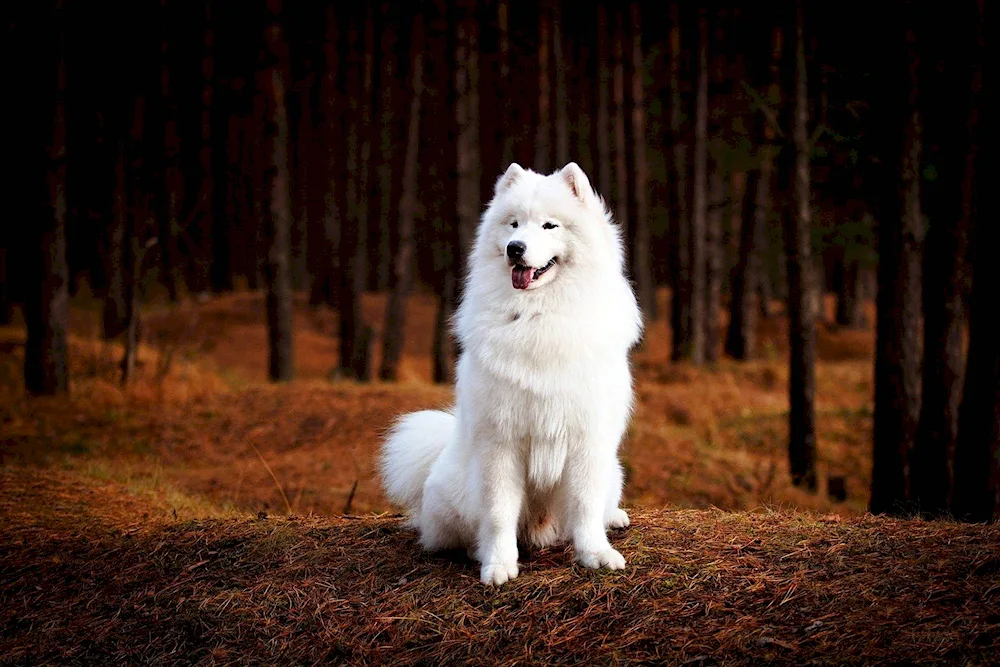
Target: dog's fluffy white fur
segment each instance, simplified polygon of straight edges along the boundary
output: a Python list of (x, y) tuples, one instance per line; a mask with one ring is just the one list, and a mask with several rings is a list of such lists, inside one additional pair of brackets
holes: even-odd
[[(512, 164), (496, 183), (495, 194), (483, 216), (469, 258), (463, 297), (455, 319), (455, 330), (463, 350), (456, 369), (456, 404), (454, 412), (422, 411), (405, 415), (390, 431), (381, 454), (381, 477), (390, 500), (406, 509), (425, 549), (434, 550), (464, 546), (481, 565), (481, 579), (487, 585), (500, 585), (518, 575), (518, 541), (541, 548), (572, 539), (577, 561), (588, 568), (624, 569), (625, 558), (609, 544), (606, 529), (628, 526), (629, 518), (619, 506), (624, 478), (617, 452), (633, 408), (633, 393), (628, 354), (641, 335), (642, 323), (634, 294), (624, 274), (624, 254), (619, 229), (581, 169), (573, 162), (548, 177)], [(522, 257), (511, 257), (510, 244), (523, 249)]]

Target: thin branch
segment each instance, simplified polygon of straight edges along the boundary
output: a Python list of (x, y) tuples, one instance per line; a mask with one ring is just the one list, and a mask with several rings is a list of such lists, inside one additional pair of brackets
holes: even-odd
[(278, 489), (286, 507), (287, 514), (291, 515), (292, 511), (291, 506), (287, 497), (280, 483), (270, 467), (254, 444), (248, 441), (248, 443), (258, 457)]
[(772, 128), (775, 132), (777, 137), (785, 138), (776, 114), (756, 90), (745, 81), (740, 81), (744, 89), (752, 98), (757, 108), (761, 111)]

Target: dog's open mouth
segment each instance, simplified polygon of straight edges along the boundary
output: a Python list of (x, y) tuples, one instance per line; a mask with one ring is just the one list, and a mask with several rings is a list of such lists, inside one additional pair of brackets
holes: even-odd
[(513, 265), (511, 274), (512, 278), (512, 284), (515, 289), (526, 289), (533, 281), (537, 280), (557, 263), (557, 258), (553, 257), (547, 264), (542, 267), (538, 268), (517, 264)]

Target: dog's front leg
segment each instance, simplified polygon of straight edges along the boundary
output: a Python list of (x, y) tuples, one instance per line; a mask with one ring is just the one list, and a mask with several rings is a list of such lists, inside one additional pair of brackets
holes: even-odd
[(606, 467), (616, 462), (607, 460), (597, 451), (583, 446), (574, 465), (567, 465), (565, 493), (566, 512), (573, 539), (576, 560), (584, 567), (620, 570), (625, 568), (625, 558), (612, 547), (607, 538), (605, 525), (606, 499), (609, 482)]
[(481, 473), (482, 477), (483, 507), (478, 539), (478, 552), (481, 563), (481, 581), (487, 585), (501, 585), (518, 575), (517, 527), (525, 492), (525, 483), (519, 451), (514, 447), (504, 447), (493, 442), (483, 453)]

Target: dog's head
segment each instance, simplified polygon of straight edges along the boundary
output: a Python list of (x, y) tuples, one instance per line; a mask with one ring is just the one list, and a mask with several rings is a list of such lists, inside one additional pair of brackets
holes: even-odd
[(514, 162), (496, 182), (494, 197), (484, 215), (477, 242), (480, 261), (503, 261), (510, 270), (510, 283), (515, 290), (536, 290), (558, 280), (561, 272), (576, 266), (591, 264), (609, 255), (613, 257), (621, 254), (617, 230), (613, 229), (603, 203), (594, 192), (585, 174), (577, 164), (571, 163), (547, 176), (524, 169)]

